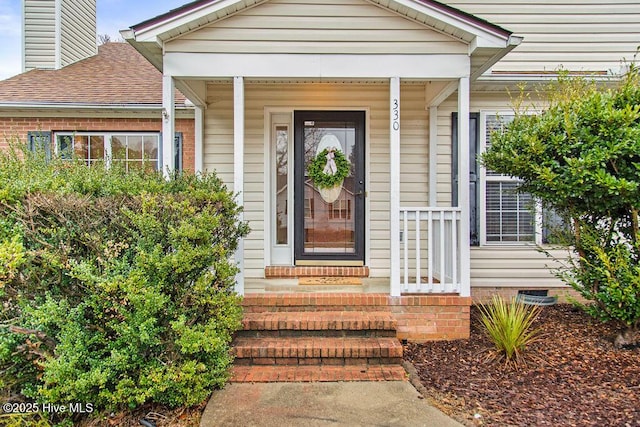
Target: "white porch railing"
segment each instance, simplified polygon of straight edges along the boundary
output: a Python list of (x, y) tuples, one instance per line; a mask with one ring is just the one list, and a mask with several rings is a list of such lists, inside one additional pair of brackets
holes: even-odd
[(392, 256), (401, 256), (401, 264), (400, 281), (403, 292), (414, 293), (459, 293), (461, 289), (460, 229), (461, 209), (456, 207), (433, 208), (429, 207), (419, 208), (400, 207), (400, 253)]

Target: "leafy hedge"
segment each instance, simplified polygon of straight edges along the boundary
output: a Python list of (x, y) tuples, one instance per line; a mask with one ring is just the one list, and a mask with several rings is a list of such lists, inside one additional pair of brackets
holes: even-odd
[[(640, 69), (632, 65), (627, 73), (619, 82), (603, 87), (583, 78), (561, 74), (544, 95), (545, 104), (539, 114), (528, 114), (524, 111), (516, 111), (515, 119), (505, 127), (504, 132), (493, 133), (491, 145), (483, 156), (484, 165), (497, 172), (521, 178), (519, 191), (528, 192), (565, 219), (567, 243), (575, 249), (576, 254), (556, 274), (594, 304), (583, 306), (589, 313), (604, 321), (615, 321), (624, 331), (616, 342), (625, 342), (623, 335), (633, 336), (640, 328)], [(526, 99), (519, 99), (522, 106)]]
[(150, 401), (173, 406), (199, 404), (214, 388), (225, 384), (232, 358), (228, 349), (232, 333), (240, 327), (241, 309), (234, 290), (236, 267), (230, 260), (240, 238), (248, 233), (247, 225), (238, 221), (239, 209), (232, 195), (215, 175), (177, 175), (165, 181), (159, 173), (139, 172), (125, 173), (120, 167), (107, 168), (56, 159), (47, 163), (43, 158), (14, 148), (0, 155), (0, 301), (4, 306), (0, 320), (0, 389), (9, 391), (2, 398), (13, 401), (25, 399), (50, 403), (91, 402), (98, 410), (137, 406)]

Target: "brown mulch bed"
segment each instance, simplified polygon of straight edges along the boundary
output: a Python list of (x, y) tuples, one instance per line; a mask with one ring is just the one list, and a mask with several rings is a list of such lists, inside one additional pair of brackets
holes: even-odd
[(197, 427), (199, 426), (202, 413), (207, 402), (205, 401), (200, 405), (188, 408), (184, 407), (173, 409), (167, 408), (160, 405), (147, 405), (132, 411), (122, 412), (107, 414), (97, 414), (92, 417), (84, 419), (79, 422), (74, 424), (80, 427), (139, 427), (143, 425), (140, 420), (145, 419), (153, 423), (157, 427)]
[(409, 344), (405, 349), (405, 359), (413, 364), (432, 404), (467, 426), (640, 426), (640, 348), (616, 350), (612, 344), (617, 331), (610, 326), (602, 324), (570, 305), (558, 305), (544, 308), (536, 323), (542, 328), (543, 338), (527, 349), (528, 363), (516, 369), (487, 361), (491, 344), (482, 332), (477, 309), (472, 307), (470, 340), (432, 342), (421, 344)]

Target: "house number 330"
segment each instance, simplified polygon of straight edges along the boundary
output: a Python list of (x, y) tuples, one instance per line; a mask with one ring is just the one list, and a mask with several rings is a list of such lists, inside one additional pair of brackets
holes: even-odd
[(400, 126), (399, 121), (399, 103), (397, 98), (392, 99), (392, 127), (394, 131), (398, 131)]

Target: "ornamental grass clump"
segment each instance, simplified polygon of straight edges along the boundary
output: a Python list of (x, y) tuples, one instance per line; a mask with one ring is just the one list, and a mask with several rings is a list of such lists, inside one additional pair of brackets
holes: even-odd
[(489, 304), (479, 304), (480, 316), (487, 336), (495, 346), (491, 359), (503, 360), (506, 365), (516, 367), (524, 361), (523, 356), (525, 349), (539, 338), (540, 328), (533, 328), (534, 323), (541, 311), (541, 307), (527, 305), (514, 298), (508, 302), (499, 296), (494, 296)]

